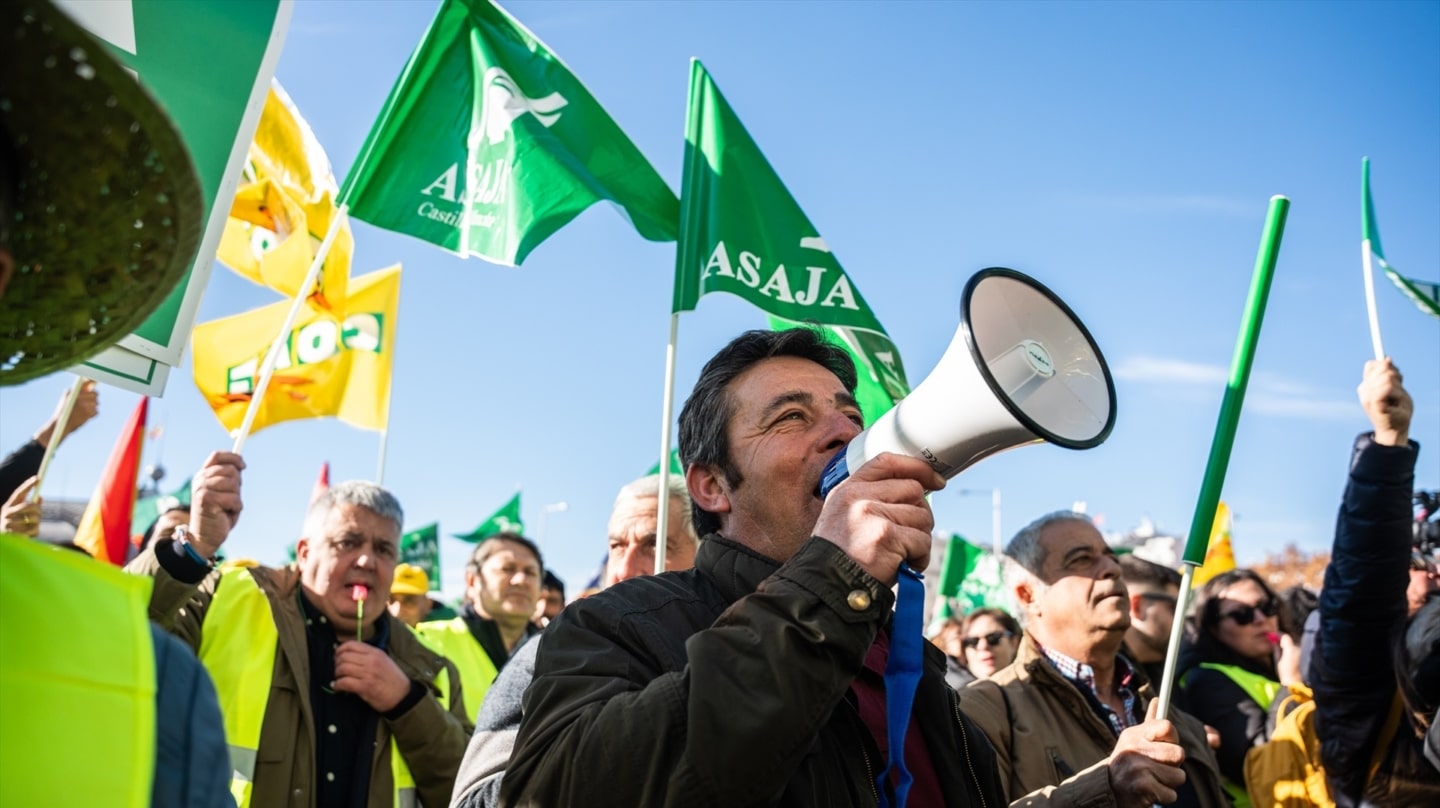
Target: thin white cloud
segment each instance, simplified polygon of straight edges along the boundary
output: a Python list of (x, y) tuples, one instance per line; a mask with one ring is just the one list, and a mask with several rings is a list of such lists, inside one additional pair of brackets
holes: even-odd
[[(1246, 410), (1262, 414), (1309, 419), (1330, 420), (1355, 419), (1359, 406), (1352, 398), (1339, 399), (1308, 384), (1269, 373), (1256, 373), (1251, 377), (1245, 401)], [(1111, 369), (1117, 379), (1144, 384), (1163, 384), (1193, 386), (1213, 386), (1226, 384), (1230, 373), (1226, 367), (1175, 359), (1140, 355), (1125, 358)]]

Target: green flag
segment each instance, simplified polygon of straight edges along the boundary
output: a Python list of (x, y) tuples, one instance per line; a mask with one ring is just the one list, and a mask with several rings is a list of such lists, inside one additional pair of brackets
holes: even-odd
[(533, 248), (596, 201), (614, 201), (644, 237), (656, 241), (674, 240), (679, 202), (660, 176), (589, 92), (549, 48), (500, 7), (487, 0), (444, 0), (429, 28), (397, 80), (340, 192), (354, 218), (437, 245), (464, 256), (475, 255), (505, 265), (519, 265)]
[(180, 488), (169, 494), (144, 497), (137, 500), (132, 512), (132, 526), (139, 531), (144, 531), (157, 520), (160, 515), (177, 506), (189, 506), (191, 502), (191, 479), (187, 479)]
[(795, 323), (816, 323), (829, 326), (860, 361), (860, 375), (878, 381), (893, 403), (909, 391), (899, 353), (867, 304), (735, 114), (699, 61), (692, 61), (673, 312), (694, 310), (701, 295), (719, 290), (738, 295), (773, 316)]
[(1016, 614), (1014, 605), (1005, 589), (1001, 559), (992, 552), (969, 542), (958, 534), (951, 534), (943, 561), (939, 590), (941, 596), (955, 600), (962, 614), (984, 607), (999, 607)]
[(471, 532), (467, 534), (455, 534), (455, 538), (472, 543), (478, 543), (488, 537), (497, 533), (523, 533), (524, 527), (521, 518), (521, 495), (519, 491), (503, 506)]
[(424, 570), (434, 589), (439, 589), (440, 575), (440, 557), (438, 523), (433, 523), (402, 535), (399, 548), (399, 561), (419, 567)]
[[(684, 476), (684, 470), (679, 455), (679, 448), (671, 450), (670, 465), (670, 475)], [(661, 468), (658, 460), (650, 469), (646, 475), (659, 475)]]
[(1420, 310), (1436, 318), (1440, 318), (1440, 284), (1404, 277), (1388, 264), (1382, 251), (1370, 188), (1370, 164), (1368, 158), (1362, 158), (1362, 240), (1368, 248), (1373, 264), (1380, 267), (1393, 284), (1402, 292), (1412, 299)]

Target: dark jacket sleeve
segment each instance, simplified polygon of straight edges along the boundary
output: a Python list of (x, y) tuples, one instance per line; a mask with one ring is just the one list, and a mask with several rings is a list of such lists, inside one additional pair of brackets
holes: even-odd
[(539, 635), (533, 635), (524, 640), (515, 650), (485, 694), (476, 722), (476, 726), (460, 766), (451, 800), (451, 808), (498, 808), (500, 788), (522, 718), (522, 697), (533, 679)]
[(155, 772), (151, 804), (155, 808), (228, 808), (235, 803), (229, 791), (230, 760), (225, 738), (223, 721), (213, 684), (208, 674), (187, 646), (151, 623), (157, 678), (156, 709), (157, 723)]
[(1186, 675), (1183, 693), (1183, 708), (1191, 715), (1218, 730), (1222, 744), (1216, 753), (1222, 775), (1235, 784), (1244, 784), (1244, 759), (1250, 748), (1266, 740), (1267, 713), (1232, 680), (1222, 672), (1196, 667)]
[[(504, 805), (737, 806), (769, 803), (779, 796), (837, 704), (845, 695), (894, 600), (892, 593), (827, 540), (812, 538), (754, 592), (735, 601), (709, 626), (689, 635), (682, 660), (657, 659), (651, 654), (616, 650), (657, 648), (651, 636), (657, 624), (640, 613), (626, 613), (602, 595), (570, 605), (541, 636), (535, 678), (524, 700), (525, 714), (501, 791)], [(870, 594), (869, 607), (857, 611), (847, 606), (847, 595), (857, 589)]]
[(1377, 445), (1367, 433), (1356, 440), (1347, 487), (1337, 520), (1333, 550), (1320, 598), (1320, 630), (1310, 670), (1316, 705), (1316, 728), (1331, 793), (1339, 806), (1360, 804), (1374, 746), (1397, 689), (1392, 651), (1396, 635), (1403, 629), (1407, 611), (1408, 562), (1412, 538), (1411, 496), (1419, 447), (1413, 442), (1403, 448)]
[(29, 478), (37, 474), (46, 448), (36, 441), (31, 440), (0, 461), (0, 502), (4, 502)]

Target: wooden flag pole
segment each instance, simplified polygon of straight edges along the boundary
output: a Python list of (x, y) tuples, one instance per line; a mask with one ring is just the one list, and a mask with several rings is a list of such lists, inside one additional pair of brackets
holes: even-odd
[(233, 453), (241, 453), (262, 403), (281, 351), (287, 346), (290, 332), (316, 281), (326, 258), (344, 221), (348, 218), (348, 207), (342, 203), (337, 209), (326, 234), (319, 247), (280, 330), (262, 362), (258, 379), (241, 425), (234, 434)]
[(1265, 226), (1229, 377), (1183, 558), (1185, 566), (1176, 605), (1175, 616), (1159, 689), (1157, 719), (1167, 719), (1172, 696), (1185, 619), (1191, 600), (1191, 588), (1196, 568), (1203, 564), (1237, 429), (1241, 408), (1246, 390), (1289, 207), (1289, 199), (1278, 195), (1271, 198)]

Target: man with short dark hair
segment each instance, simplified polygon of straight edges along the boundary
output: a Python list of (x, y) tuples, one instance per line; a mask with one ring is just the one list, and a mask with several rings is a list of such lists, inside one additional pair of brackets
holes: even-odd
[(540, 592), (540, 597), (537, 603), (533, 622), (543, 628), (564, 608), (566, 601), (564, 583), (553, 571), (546, 569)]
[(1118, 557), (1122, 579), (1128, 592), (1130, 616), (1130, 627), (1125, 634), (1122, 651), (1129, 660), (1140, 665), (1152, 683), (1159, 683), (1173, 625), (1181, 577), (1177, 571), (1129, 554)]
[[(854, 397), (855, 371), (847, 355), (814, 330), (742, 334), (707, 363), (680, 417), (680, 446), (697, 529), (710, 534), (700, 546), (693, 570), (630, 579), (570, 605), (541, 636), (534, 681), (526, 695), (524, 717), (500, 794), (505, 805), (673, 805), (872, 806), (880, 789), (894, 799), (898, 773), (888, 770), (884, 682), (894, 584), (901, 562), (925, 568), (934, 520), (925, 496), (945, 483), (923, 460), (887, 454), (868, 462), (821, 500), (818, 486), (826, 463), (862, 430), (862, 416)], [(943, 654), (924, 642), (925, 659), (904, 741), (910, 806), (998, 804), (1002, 794), (991, 749), (959, 711), (954, 691), (945, 686)]]
[(1172, 709), (1170, 721), (1152, 718), (1154, 692), (1145, 676), (1118, 652), (1130, 623), (1129, 600), (1116, 555), (1086, 515), (1057, 511), (1024, 527), (1006, 547), (1008, 586), (1020, 604), (1027, 628), (1013, 664), (966, 688), (961, 708), (982, 727), (996, 751), (1011, 805), (1074, 805), (1146, 808), (1155, 804), (1228, 808), (1230, 801), (1222, 789), (1217, 761), (1207, 745), (1204, 727), (1194, 718)]
[(517, 533), (499, 533), (485, 539), (477, 545), (465, 570), (466, 600), (459, 616), (450, 620), (422, 622), (415, 628), (424, 643), (453, 662), (459, 669), (472, 723), (478, 714), (485, 692), (521, 641), (541, 629), (531, 619), (535, 612), (544, 571), (539, 548), (529, 539)]

